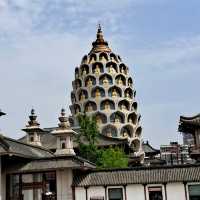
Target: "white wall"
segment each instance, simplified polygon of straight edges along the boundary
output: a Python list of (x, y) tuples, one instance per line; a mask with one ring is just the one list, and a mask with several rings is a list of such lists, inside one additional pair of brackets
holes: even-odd
[(103, 197), (105, 200), (105, 188), (100, 186), (96, 187), (89, 187), (88, 190), (88, 200), (90, 200), (91, 197)]
[(167, 199), (170, 200), (175, 200), (179, 199), (182, 200), (186, 200), (185, 195), (184, 184), (182, 183), (169, 183), (166, 185), (167, 195)]
[(84, 187), (76, 187), (75, 190), (75, 200), (86, 200), (86, 191)]
[(136, 185), (132, 184), (134, 185), (127, 185), (126, 189), (127, 199), (128, 200), (145, 200), (144, 191), (144, 186), (139, 184), (134, 184)]
[(56, 171), (57, 181), (57, 200), (72, 200), (72, 189), (71, 187), (73, 178), (72, 175), (72, 169), (64, 169), (62, 170), (58, 170)]

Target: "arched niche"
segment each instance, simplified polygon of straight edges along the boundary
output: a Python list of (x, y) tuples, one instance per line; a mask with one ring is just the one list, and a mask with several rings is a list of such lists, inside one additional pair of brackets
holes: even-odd
[(78, 79), (79, 77), (79, 68), (77, 68), (79, 67), (75, 68), (75, 79)]
[(131, 149), (135, 152), (138, 152), (140, 149), (141, 144), (139, 139), (136, 139), (132, 140), (132, 141), (130, 145)]
[(120, 101), (118, 105), (120, 109), (120, 110), (124, 111), (128, 111), (130, 107), (130, 105), (129, 101), (125, 100), (121, 100), (123, 101)]
[(74, 111), (75, 115), (81, 112), (81, 108), (79, 104), (74, 104), (73, 107), (74, 107)]
[(107, 122), (107, 116), (104, 114), (100, 112), (97, 112), (95, 115), (96, 123), (99, 125), (108, 123)]
[(117, 75), (115, 79), (116, 84), (121, 87), (122, 86), (126, 86), (126, 78), (122, 75)]
[(86, 54), (82, 59), (82, 63), (81, 61), (82, 64), (87, 64), (88, 60), (88, 58)]
[(141, 119), (141, 115), (139, 113), (138, 119), (138, 123), (139, 123)]
[(88, 94), (87, 90), (82, 89), (80, 90), (79, 91), (79, 96), (78, 94), (79, 101), (83, 101), (87, 99), (88, 98)]
[(111, 100), (105, 100), (101, 102), (100, 107), (101, 110), (110, 111), (111, 110), (115, 110), (115, 103)]
[(133, 90), (131, 88), (127, 88), (124, 92), (125, 97), (129, 99), (132, 99), (133, 97)]
[(137, 115), (134, 111), (132, 114), (131, 112), (128, 116), (128, 123), (133, 124), (135, 124), (133, 125), (137, 124)]
[(125, 123), (125, 117), (123, 113), (118, 111), (113, 113), (112, 113), (110, 117), (110, 121), (113, 123)]
[(122, 90), (118, 87), (114, 86), (110, 88), (108, 92), (108, 95), (113, 98), (120, 97), (122, 96)]
[(91, 54), (89, 57), (89, 64), (93, 63), (97, 61), (97, 57), (96, 54)]
[(96, 78), (93, 76), (90, 75), (86, 77), (85, 80), (85, 86), (87, 87), (91, 87), (95, 85), (96, 85)]
[(92, 69), (93, 74), (96, 74), (94, 75), (99, 76), (102, 72), (103, 74), (104, 69), (103, 71), (103, 64), (99, 62), (95, 62), (94, 64), (93, 62)]
[(111, 75), (107, 74), (104, 74), (100, 76), (99, 79), (99, 84), (104, 86), (105, 87), (113, 84), (113, 80)]
[(87, 64), (83, 64), (81, 67), (81, 74), (82, 76), (86, 76), (89, 72), (89, 66)]
[(108, 137), (117, 137), (117, 128), (115, 126), (111, 125), (109, 125), (105, 126), (102, 130), (102, 134)]
[(133, 102), (132, 107), (131, 111), (132, 110), (133, 111), (137, 111), (138, 104), (136, 103), (138, 102)]
[(131, 77), (128, 78), (128, 83), (126, 84), (130, 87), (133, 87), (133, 81)]
[(136, 91), (134, 91), (134, 95), (133, 93), (134, 99), (136, 96)]
[(99, 58), (100, 62), (107, 62), (108, 61), (108, 57), (107, 53), (103, 52), (99, 54)]
[(128, 69), (126, 65), (122, 63), (122, 64), (119, 65), (120, 74), (121, 73), (127, 75), (128, 71)]
[(110, 56), (110, 60), (113, 61), (118, 62), (117, 56), (113, 53), (111, 53)]
[(89, 101), (85, 103), (84, 107), (84, 111), (87, 112), (93, 112), (97, 110), (97, 106), (95, 102), (91, 101)]
[(82, 81), (80, 79), (76, 79), (74, 83), (75, 83), (75, 88), (77, 89), (81, 87), (82, 87)]
[(76, 102), (76, 97), (74, 93), (72, 91), (71, 94), (71, 100), (72, 104)]
[(122, 127), (120, 132), (120, 136), (124, 138), (133, 137), (133, 132), (134, 130), (132, 126), (131, 125), (127, 125)]
[(141, 137), (142, 129), (140, 125), (139, 128), (138, 126), (135, 132), (135, 136), (140, 138)]
[(121, 57), (118, 55), (117, 57), (120, 62), (121, 62)]
[(92, 89), (92, 97), (94, 98), (98, 98), (105, 97), (105, 92), (103, 88), (102, 87), (98, 87), (98, 86)]
[(106, 64), (107, 72), (112, 75), (113, 75), (117, 73), (118, 72), (117, 65), (117, 64), (113, 62), (109, 62)]

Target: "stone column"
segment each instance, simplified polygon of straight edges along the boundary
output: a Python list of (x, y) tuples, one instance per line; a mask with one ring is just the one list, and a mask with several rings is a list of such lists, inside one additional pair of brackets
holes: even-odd
[(72, 200), (72, 189), (71, 187), (73, 178), (72, 180), (72, 169), (60, 169), (62, 170), (58, 170), (56, 171), (57, 191), (57, 200)]

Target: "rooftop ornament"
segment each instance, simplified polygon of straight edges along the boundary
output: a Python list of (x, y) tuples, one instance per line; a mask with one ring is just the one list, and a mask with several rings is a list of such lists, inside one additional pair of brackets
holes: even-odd
[(101, 52), (111, 52), (111, 50), (108, 45), (108, 42), (104, 40), (102, 29), (100, 24), (99, 23), (97, 33), (96, 37), (97, 35), (96, 41), (95, 41), (92, 43), (93, 47), (89, 54)]

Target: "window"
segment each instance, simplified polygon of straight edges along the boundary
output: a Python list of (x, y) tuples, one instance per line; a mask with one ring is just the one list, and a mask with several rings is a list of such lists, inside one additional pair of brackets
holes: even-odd
[(111, 200), (123, 200), (123, 192), (122, 188), (109, 188), (108, 191), (108, 199)]
[(193, 185), (188, 185), (189, 199), (190, 200), (200, 200), (200, 184), (197, 184)]
[(159, 187), (150, 187), (148, 188), (149, 200), (163, 200), (162, 191), (162, 187), (161, 186)]

